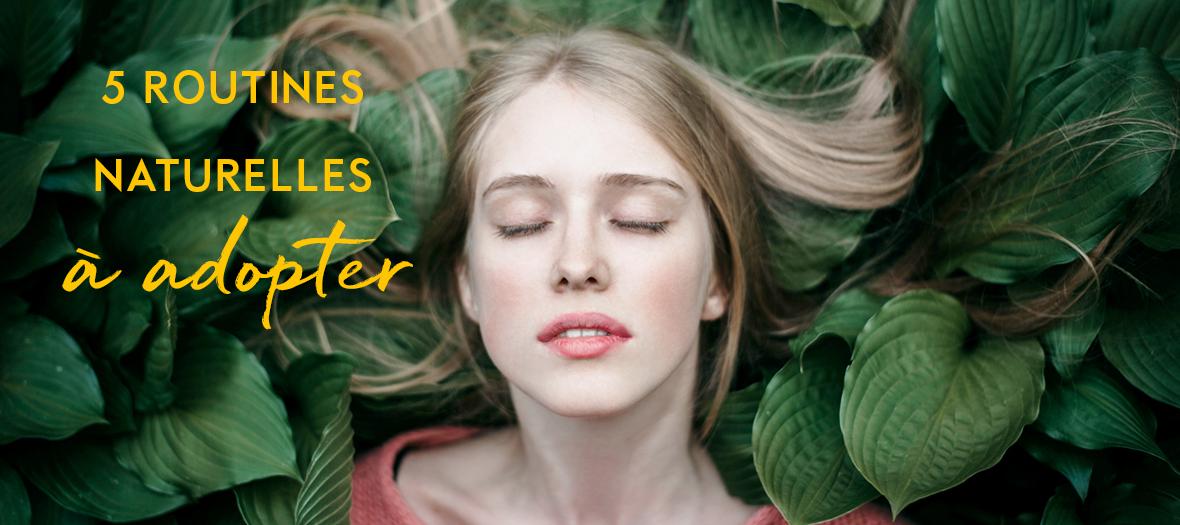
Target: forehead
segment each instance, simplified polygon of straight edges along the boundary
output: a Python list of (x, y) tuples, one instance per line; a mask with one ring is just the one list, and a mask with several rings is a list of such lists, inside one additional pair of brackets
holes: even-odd
[(475, 195), (480, 195), (499, 178), (520, 174), (539, 175), (559, 186), (586, 184), (601, 180), (603, 174), (635, 174), (669, 179), (693, 194), (698, 186), (660, 142), (616, 104), (558, 82), (545, 82), (527, 90), (507, 106), (489, 128), (485, 136), (477, 172)]

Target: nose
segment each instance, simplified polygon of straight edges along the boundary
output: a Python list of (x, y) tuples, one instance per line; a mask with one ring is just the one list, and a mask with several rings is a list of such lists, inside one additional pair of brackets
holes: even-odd
[(566, 225), (552, 273), (551, 283), (555, 291), (590, 290), (602, 290), (609, 286), (610, 280), (609, 268), (605, 258), (605, 254), (592, 220), (571, 221)]

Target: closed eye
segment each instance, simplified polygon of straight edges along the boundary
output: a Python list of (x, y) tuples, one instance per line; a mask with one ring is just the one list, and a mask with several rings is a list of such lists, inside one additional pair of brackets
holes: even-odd
[(628, 221), (612, 220), (611, 222), (617, 226), (630, 230), (643, 231), (648, 231), (654, 233), (662, 233), (666, 231), (667, 222)]
[(508, 238), (535, 233), (542, 230), (550, 224), (549, 222), (545, 222), (541, 223), (516, 225), (500, 227), (497, 235), (503, 238)]

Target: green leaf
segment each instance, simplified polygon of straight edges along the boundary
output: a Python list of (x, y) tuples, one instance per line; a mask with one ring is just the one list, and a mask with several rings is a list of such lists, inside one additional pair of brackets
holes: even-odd
[(100, 210), (105, 207), (106, 193), (94, 190), (95, 172), (94, 166), (86, 165), (78, 165), (62, 169), (48, 170), (42, 174), (39, 186), (40, 190), (56, 193), (64, 193), (79, 196), (91, 200)]
[(72, 511), (115, 522), (124, 522), (144, 519), (167, 513), (189, 502), (187, 496), (176, 494), (165, 494), (149, 489), (138, 475), (120, 465), (116, 458), (109, 441), (83, 437), (76, 437), (60, 442), (31, 441), (14, 459), (28, 480), (64, 507)]
[(935, 20), (935, 9), (939, 2), (927, 0), (919, 2), (915, 7), (909, 23), (905, 64), (911, 75), (918, 83), (922, 92), (923, 108), (924, 142), (928, 143), (932, 138), (938, 122), (941, 117), (949, 99), (942, 86), (942, 70), (937, 42), (938, 29)]
[(294, 479), (274, 477), (256, 481), (238, 486), (233, 489), (243, 517), (248, 525), (273, 525), (292, 524), (296, 523), (294, 507), (302, 484)]
[(884, 0), (778, 0), (782, 2), (787, 2), (800, 5), (816, 13), (827, 24), (833, 26), (846, 26), (856, 29), (871, 25), (876, 21), (880, 14), (884, 5)]
[(302, 485), (287, 479), (273, 478), (234, 488), (242, 513), (249, 525), (314, 524), (331, 524), (348, 525), (351, 493), (352, 459), (353, 455), (349, 387), (351, 375), (358, 362), (345, 353), (321, 354), (306, 354), (290, 365), (286, 374), (290, 386), (298, 396), (302, 419), (310, 430), (305, 434), (295, 433), (296, 441), (306, 440), (296, 448), (309, 453), (300, 458), (305, 481)]
[(152, 411), (164, 409), (171, 405), (176, 396), (176, 388), (172, 381), (174, 351), (177, 340), (177, 314), (175, 302), (175, 295), (171, 287), (163, 287), (152, 293), (152, 330), (144, 336), (146, 346), (143, 367), (143, 380), (135, 390), (135, 408), (140, 411)]
[(807, 354), (805, 372), (795, 358), (786, 364), (769, 382), (754, 421), (753, 436), (755, 466), (770, 498), (788, 521), (797, 525), (817, 523), (838, 517), (877, 497), (879, 493), (856, 469), (845, 448), (840, 429), (840, 398), (844, 374), (850, 355), (847, 345), (836, 343), (821, 347)]
[(0, 458), (0, 524), (11, 525), (29, 524), (31, 519), (31, 508), (28, 493), (18, 472), (4, 460)]
[(1099, 336), (1103, 353), (1130, 383), (1154, 399), (1180, 407), (1180, 322), (1180, 293), (1173, 292), (1166, 300), (1149, 300), (1140, 305), (1119, 305), (1108, 310), (1108, 320)]
[(282, 403), (273, 392), (265, 371), (256, 359), (232, 335), (200, 326), (185, 337), (175, 360), (173, 378), (177, 390), (176, 401), (168, 409), (142, 415), (137, 434), (116, 439), (115, 450), (121, 464), (139, 474), (149, 488), (169, 494), (184, 494), (193, 498), (254, 480), (272, 476), (287, 476), (298, 479), (290, 427)]
[(1041, 335), (1040, 340), (1047, 351), (1051, 362), (1059, 374), (1065, 379), (1069, 379), (1083, 363), (1083, 359), (1091, 345), (1097, 337), (1105, 319), (1106, 301), (1100, 298), (1092, 307), (1075, 316), (1064, 319), (1051, 330)]
[(693, 41), (697, 59), (735, 77), (746, 77), (763, 66), (801, 55), (817, 55), (829, 50), (850, 54), (861, 53), (861, 46), (855, 33), (847, 28), (838, 28), (827, 25), (815, 14), (799, 6), (760, 0), (690, 0), (689, 15), (693, 29)]
[(0, 182), (6, 190), (0, 193), (0, 244), (1, 247), (18, 234), (32, 216), (38, 185), (42, 177), (42, 173), (57, 149), (57, 144), (32, 141), (15, 135), (0, 133)]
[(910, 291), (887, 302), (858, 336), (851, 366), (846, 373), (840, 410), (841, 429), (852, 460), (868, 481), (890, 500), (895, 515), (913, 501), (957, 485), (976, 473), (995, 465), (1020, 435), (1023, 427), (1037, 418), (1039, 399), (1044, 389), (1044, 354), (1036, 340), (1008, 340), (982, 334), (970, 342), (971, 323), (962, 305), (950, 295), (930, 290)]
[[(222, 42), (219, 36), (199, 36), (178, 41), (170, 46), (137, 54), (130, 57), (116, 68), (125, 71), (127, 98), (145, 99), (145, 71), (159, 71), (165, 74), (168, 82), (159, 91), (168, 102), (164, 104), (154, 93), (150, 104), (146, 104), (159, 137), (177, 158), (206, 156), (212, 152), (221, 133), (237, 111), (250, 99), (250, 79), (238, 76), (231, 90), (231, 72), (257, 70), (274, 47), (276, 42), (264, 40), (228, 39)], [(181, 71), (191, 70), (202, 76), (200, 81), (190, 75), (180, 81), (180, 91), (188, 99), (201, 94), (200, 100), (190, 104), (182, 103), (175, 93), (175, 80)], [(210, 70), (216, 71), (219, 97), (233, 96), (233, 100), (225, 105), (214, 101), (210, 79)], [(210, 66), (214, 55), (217, 60)]]
[(1125, 483), (1116, 486), (1101, 494), (1087, 505), (1082, 514), (1082, 521), (1087, 524), (1108, 525), (1180, 525), (1180, 499), (1155, 491), (1150, 487)]
[(33, 314), (0, 321), (0, 417), (5, 423), (0, 429), (0, 444), (27, 437), (62, 439), (91, 424), (103, 423), (103, 399), (96, 376), (78, 345), (67, 332), (47, 319)]
[[(48, 286), (40, 289), (36, 295), (30, 298), (35, 313), (46, 316), (69, 331), (89, 338), (100, 333), (105, 318), (108, 288), (95, 289), (86, 284), (71, 292), (67, 292), (59, 286)], [(100, 270), (99, 278), (106, 278)]]
[(442, 193), (442, 186), (447, 163), (445, 141), (451, 134), (461, 99), (470, 84), (469, 75), (457, 69), (443, 69), (430, 72), (419, 78), (416, 84), (397, 92), (384, 92), (364, 98), (359, 111), (356, 132), (370, 144), (386, 175), (390, 199), (400, 218), (386, 228), (400, 251), (409, 252), (415, 248), (422, 228), (437, 206)]
[(764, 382), (758, 381), (741, 390), (728, 393), (720, 411), (716, 425), (707, 441), (707, 449), (716, 465), (729, 494), (740, 499), (748, 505), (765, 505), (770, 503), (754, 465), (752, 437), (753, 424), (765, 387)]
[(1049, 498), (1042, 516), (1041, 525), (1083, 525), (1081, 519), (1078, 515), (1078, 508), (1081, 503), (1077, 495), (1066, 486), (1059, 486), (1056, 490), (1055, 495)]
[(1170, 0), (1095, 0), (1091, 23), (1091, 31), (1095, 38), (1095, 52), (1100, 53), (1118, 50), (1131, 50), (1142, 47), (1163, 58), (1180, 58), (1180, 4)]
[(624, 28), (647, 34), (655, 33), (659, 27), (659, 15), (665, 0), (584, 0), (572, 2), (565, 0), (510, 0), (509, 4), (520, 20), (533, 20), (540, 18), (552, 21), (564, 27), (574, 28), (589, 25), (600, 25), (615, 28)]
[(1049, 438), (1038, 432), (1032, 431), (1026, 431), (1020, 439), (1019, 443), (1025, 451), (1039, 461), (1065, 476), (1076, 491), (1078, 496), (1084, 500), (1088, 495), (1091, 477), (1095, 463), (1095, 453), (1058, 441)]
[(949, 97), (966, 120), (972, 137), (984, 150), (995, 151), (1012, 137), (1025, 96), (1025, 85), (1035, 77), (1082, 56), (1087, 26), (1088, 0), (938, 0), (936, 18), (943, 84)]
[(811, 205), (775, 204), (766, 211), (766, 217), (762, 222), (769, 247), (771, 263), (781, 284), (790, 291), (802, 291), (815, 287), (824, 281), (831, 270), (845, 260), (857, 247), (864, 229), (872, 213), (827, 209)]
[(116, 63), (137, 52), (162, 48), (187, 37), (202, 35), (221, 35), (233, 20), (233, 0), (178, 1), (168, 0), (117, 0), (107, 16), (100, 22), (98, 38), (98, 52), (103, 63)]
[(29, 495), (33, 514), (32, 525), (94, 525), (98, 523), (94, 518), (74, 512), (63, 507), (39, 490), (32, 490)]
[(284, 31), (302, 14), (309, 10), (328, 4), (345, 4), (361, 7), (375, 7), (380, 3), (376, 0), (275, 0), (265, 3), (261, 3), (256, 0), (233, 0), (235, 12), (242, 18), (234, 27), (234, 35), (257, 37), (275, 35)]
[(1122, 447), (1147, 453), (1168, 462), (1168, 458), (1154, 441), (1157, 421), (1154, 414), (1113, 378), (1094, 366), (1078, 369), (1071, 381), (1064, 381), (1047, 389), (1041, 403), (1041, 413), (1036, 422), (1036, 428), (1052, 438), (1072, 444), (1083, 449), (1096, 450), (1111, 447)]
[[(253, 215), (265, 197), (263, 192), (232, 191), (218, 192), (211, 187), (203, 192), (191, 192), (184, 188), (175, 188), (170, 192), (159, 191), (132, 199), (125, 199), (108, 209), (103, 218), (102, 231), (112, 233), (102, 238), (110, 260), (132, 271), (145, 272), (160, 259), (165, 259), (176, 265), (179, 280), (191, 275), (207, 262), (218, 260), (234, 228), (243, 216), (249, 217)], [(226, 275), (226, 287), (232, 291), (232, 276)], [(202, 180), (202, 175), (194, 173), (193, 181)], [(241, 184), (244, 178), (240, 173), (235, 179)], [(212, 273), (207, 271), (202, 281)]]
[(115, 363), (138, 346), (143, 335), (151, 324), (152, 303), (149, 294), (141, 288), (140, 283), (127, 279), (116, 279), (107, 287), (108, 295), (107, 315), (104, 320), (102, 338), (101, 352), (106, 358)]
[[(138, 155), (157, 158), (170, 158), (169, 151), (152, 128), (151, 116), (146, 105), (126, 89), (124, 98), (118, 104), (108, 104), (101, 99), (104, 94), (114, 96), (114, 88), (105, 88), (108, 71), (88, 63), (69, 81), (46, 111), (24, 133), (31, 139), (46, 141), (61, 141), (51, 163), (55, 166), (74, 164), (81, 158), (99, 156)], [(129, 172), (124, 179), (125, 185), (130, 178)]]
[(24, 97), (37, 92), (47, 84), (54, 73), (68, 57), (74, 48), (74, 36), (81, 22), (82, 4), (81, 0), (11, 0), (0, 5), (0, 68), (13, 70), (19, 79), (20, 95)]
[(851, 349), (858, 336), (868, 321), (889, 298), (872, 294), (863, 289), (852, 289), (837, 296), (820, 311), (813, 323), (790, 342), (792, 352), (800, 356), (817, 341), (827, 337), (841, 337)]
[[(303, 180), (306, 184), (317, 187), (317, 191), (272, 191), (266, 196), (259, 214), (238, 243), (244, 255), (262, 264), (273, 265), (279, 256), (298, 263), (304, 268), (318, 266), (324, 245), (311, 245), (297, 250), (291, 245), (303, 239), (328, 237), (337, 222), (342, 220), (347, 225), (342, 237), (350, 239), (375, 239), (389, 222), (398, 218), (389, 199), (384, 172), (376, 156), (364, 140), (339, 123), (325, 120), (306, 120), (286, 128), (266, 142), (256, 154), (259, 159), (278, 159), (280, 183), (298, 189), (301, 162), (305, 163)], [(333, 172), (345, 174), (331, 182), (333, 186), (342, 187), (344, 191), (327, 191), (324, 182), (325, 159), (343, 159), (343, 164), (334, 165)], [(366, 247), (368, 243), (356, 244), (337, 244), (327, 262), (335, 262)], [(365, 159), (369, 164), (356, 166), (372, 181), (365, 192), (355, 192), (348, 184), (364, 185), (362, 179), (352, 174), (350, 168), (354, 159)]]
[[(1032, 277), (1050, 266), (1069, 262), (1095, 247), (1124, 217), (1126, 206), (1150, 187), (1162, 175), (1173, 147), (1171, 135), (1178, 119), (1175, 81), (1163, 68), (1158, 58), (1143, 50), (1119, 52), (1083, 58), (1031, 81), (1012, 147), (1022, 152), (997, 174), (966, 217), (947, 227), (947, 233), (939, 242), (948, 256), (935, 270), (944, 276), (957, 267), (986, 282), (1006, 284)], [(1118, 120), (1092, 120), (1121, 110)]]
[(68, 237), (56, 201), (52, 195), (44, 194), (37, 199), (32, 216), (20, 233), (0, 248), (0, 281), (8, 281), (20, 279), (34, 271), (75, 254), (75, 248)]

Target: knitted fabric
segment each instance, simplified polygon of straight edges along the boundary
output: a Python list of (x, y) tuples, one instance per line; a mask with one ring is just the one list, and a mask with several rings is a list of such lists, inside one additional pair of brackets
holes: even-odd
[[(421, 448), (439, 445), (465, 438), (482, 431), (478, 428), (460, 427), (437, 427), (408, 432), (395, 437), (376, 449), (369, 451), (357, 459), (353, 476), (353, 494), (351, 516), (351, 525), (424, 525), (412, 512), (401, 495), (395, 482), (393, 468), (399, 453), (408, 447)], [(876, 505), (867, 504), (850, 513), (828, 522), (823, 525), (886, 525), (894, 523), (886, 510)], [(761, 508), (745, 525), (788, 525), (774, 506), (768, 505)], [(903, 520), (897, 520), (897, 524), (908, 524)]]

